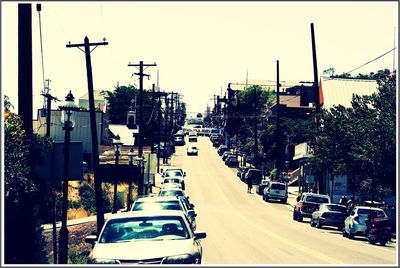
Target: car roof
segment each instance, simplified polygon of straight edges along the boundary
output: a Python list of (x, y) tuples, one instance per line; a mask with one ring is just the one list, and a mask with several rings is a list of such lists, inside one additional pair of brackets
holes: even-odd
[(330, 197), (328, 195), (313, 193), (302, 193), (306, 196), (310, 196), (313, 195), (311, 196), (325, 197)]
[(170, 168), (166, 168), (165, 171), (165, 172), (169, 171), (180, 170), (178, 171), (183, 171), (183, 169), (182, 168), (172, 167), (168, 167)]
[(171, 197), (155, 196), (145, 196), (143, 197), (138, 197), (135, 201), (145, 202), (149, 202), (164, 201), (173, 201), (178, 199), (175, 197)]
[(373, 207), (365, 206), (358, 206), (354, 208), (357, 209), (367, 209), (371, 210), (384, 211), (382, 209)]
[(179, 216), (185, 218), (185, 215), (183, 211), (179, 210), (142, 210), (138, 211), (132, 211), (120, 213), (113, 214), (108, 217), (107, 221), (113, 219), (119, 219), (135, 217), (139, 217), (166, 216)]

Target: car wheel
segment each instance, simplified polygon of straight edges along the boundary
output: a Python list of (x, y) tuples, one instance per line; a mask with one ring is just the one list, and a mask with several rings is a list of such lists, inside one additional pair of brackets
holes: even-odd
[(287, 202), (287, 199), (285, 199), (287, 198), (283, 199), (280, 201), (284, 204), (288, 203)]
[(297, 220), (298, 222), (302, 222), (303, 219), (303, 215), (302, 217), (301, 212), (299, 212), (297, 216)]
[(313, 227), (314, 227), (314, 222), (312, 217), (310, 220), (310, 226)]
[(349, 230), (348, 237), (349, 239), (353, 239), (354, 238), (354, 234), (351, 233), (351, 230)]
[(293, 213), (293, 220), (297, 220), (297, 215), (295, 214), (297, 214), (294, 210)]
[(265, 200), (266, 201), (267, 201), (268, 203), (269, 199), (266, 195)]

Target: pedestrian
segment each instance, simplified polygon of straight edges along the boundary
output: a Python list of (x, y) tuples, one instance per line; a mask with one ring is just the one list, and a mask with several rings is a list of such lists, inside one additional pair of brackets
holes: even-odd
[(251, 193), (252, 187), (252, 179), (253, 175), (252, 177), (253, 174), (249, 173), (251, 174), (248, 174), (247, 178), (248, 192), (249, 193)]
[(345, 195), (342, 195), (340, 200), (339, 203), (341, 205), (342, 205), (346, 206), (348, 201)]
[(349, 215), (354, 208), (355, 206), (355, 200), (353, 195), (347, 202), (347, 208)]

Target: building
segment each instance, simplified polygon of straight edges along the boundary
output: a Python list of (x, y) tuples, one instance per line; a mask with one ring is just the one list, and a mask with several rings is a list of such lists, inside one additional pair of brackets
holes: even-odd
[[(101, 91), (95, 90), (94, 91), (94, 103), (95, 109), (101, 111), (105, 113), (106, 111), (107, 102), (102, 93), (101, 95)], [(89, 110), (89, 100), (88, 93), (85, 93), (84, 95), (79, 98), (79, 102), (78, 106), (86, 110)]]

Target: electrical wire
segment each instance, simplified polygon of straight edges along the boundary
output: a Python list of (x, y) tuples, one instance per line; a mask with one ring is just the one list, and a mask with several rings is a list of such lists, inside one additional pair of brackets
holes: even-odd
[(365, 63), (362, 65), (348, 72), (345, 73), (349, 74), (354, 71), (361, 68), (362, 67), (363, 67), (372, 62), (377, 60), (382, 57), (396, 49), (396, 47), (395, 47), (390, 50), (381, 55), (374, 59), (369, 61), (366, 63)]

